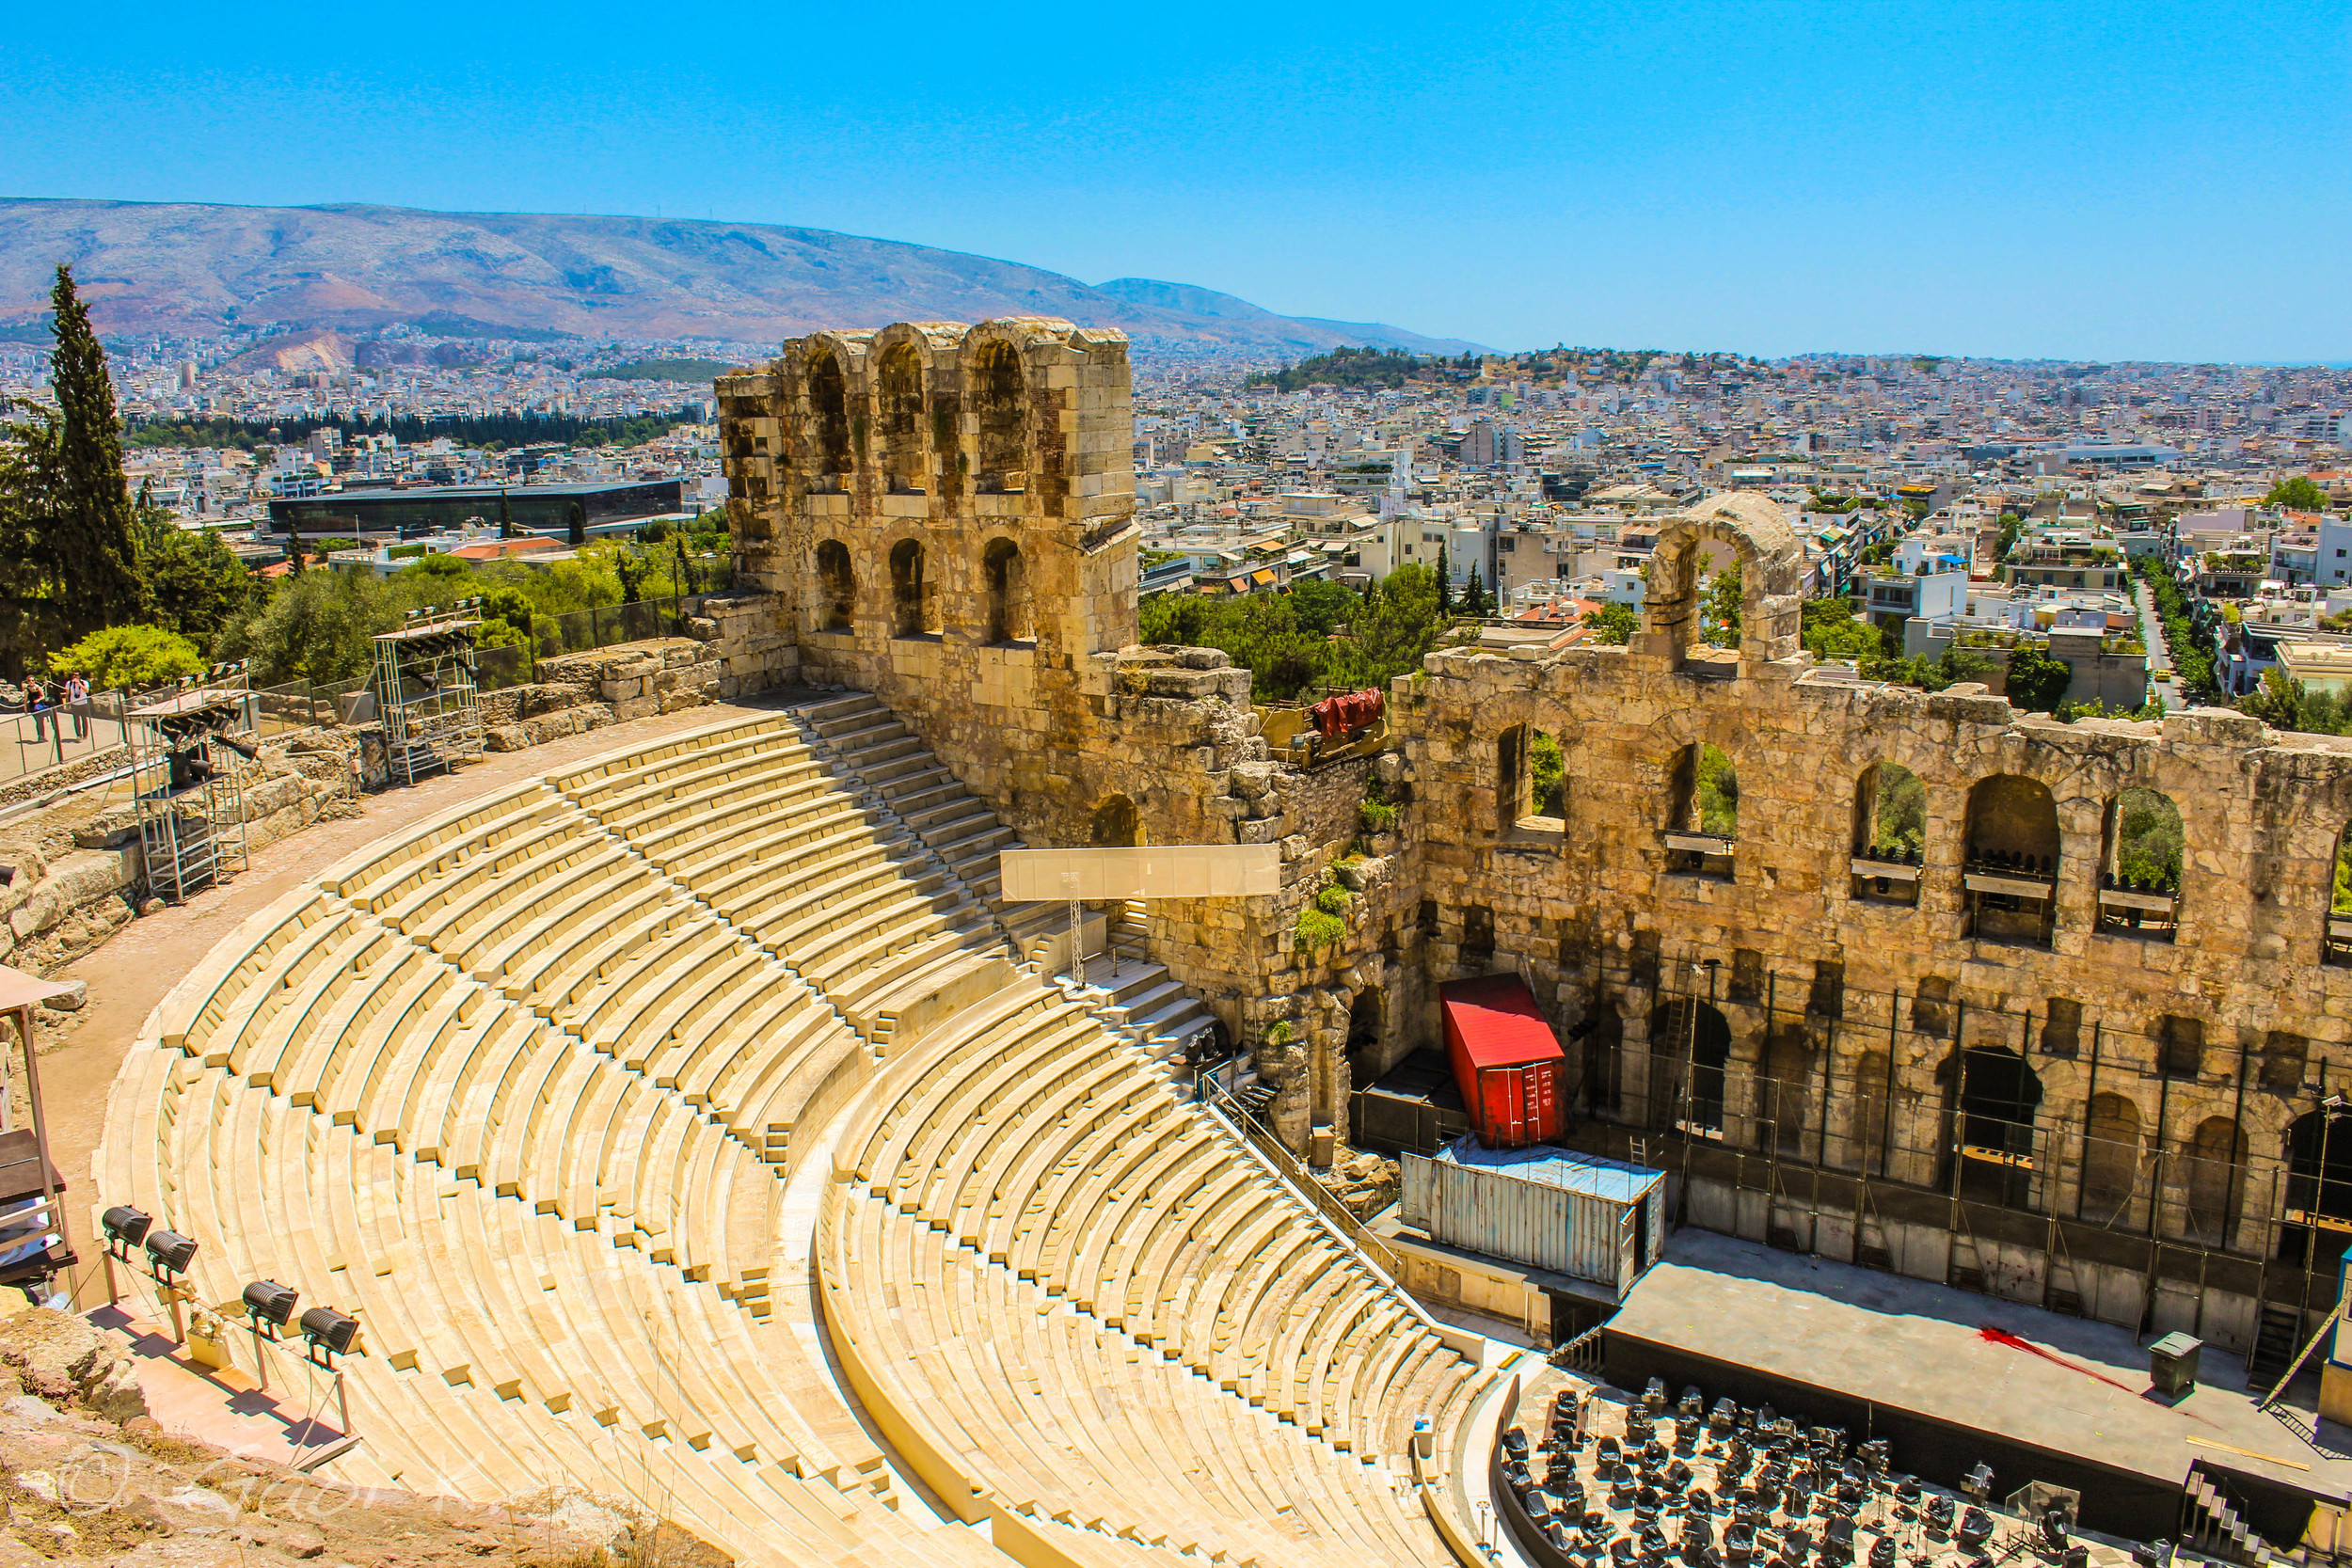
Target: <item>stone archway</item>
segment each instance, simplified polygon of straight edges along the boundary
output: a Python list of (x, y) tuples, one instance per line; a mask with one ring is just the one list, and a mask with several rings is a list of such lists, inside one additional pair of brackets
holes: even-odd
[(1135, 847), (1143, 844), (1143, 831), (1139, 812), (1134, 800), (1124, 793), (1112, 793), (1104, 797), (1095, 807), (1089, 822), (1089, 845), (1094, 847)]
[(1780, 506), (1760, 496), (1740, 494), (1713, 498), (1688, 512), (1666, 519), (1651, 556), (1641, 632), (1632, 641), (1628, 651), (1662, 661), (1670, 669), (1679, 669), (1699, 636), (1700, 602), (1698, 577), (1706, 544), (1723, 544), (1731, 549), (1743, 576), (1739, 673), (1745, 677), (1800, 652), (1802, 549)]

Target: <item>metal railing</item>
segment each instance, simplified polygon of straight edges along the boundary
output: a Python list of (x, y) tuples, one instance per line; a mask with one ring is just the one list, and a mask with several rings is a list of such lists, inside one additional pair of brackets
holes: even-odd
[(1345, 1240), (1357, 1246), (1382, 1273), (1389, 1283), (1403, 1289), (1402, 1260), (1394, 1249), (1369, 1229), (1300, 1162), (1271, 1130), (1235, 1100), (1220, 1098), (1209, 1103), (1295, 1190), (1308, 1199)]

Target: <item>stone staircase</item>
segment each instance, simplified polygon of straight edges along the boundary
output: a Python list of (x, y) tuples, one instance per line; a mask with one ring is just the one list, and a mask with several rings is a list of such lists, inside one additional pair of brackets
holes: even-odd
[(919, 736), (885, 704), (868, 693), (848, 693), (793, 710), (811, 740), (828, 754), (837, 774), (859, 787), (866, 803), (907, 830), (957, 891), (968, 895), (1022, 966), (1055, 982), (1072, 999), (1083, 1003), (1117, 1035), (1157, 1059), (1179, 1084), (1191, 1085), (1192, 1067), (1179, 1059), (1190, 1039), (1215, 1022), (1208, 1009), (1160, 965), (1140, 955), (1144, 939), (1144, 905), (1128, 900), (1108, 917), (1091, 911), (1082, 916), (1079, 938), (1087, 954), (1082, 978), (1072, 974), (1069, 908), (1060, 902), (1016, 902), (1004, 897), (996, 856), (1001, 850), (1027, 847), (930, 751)]

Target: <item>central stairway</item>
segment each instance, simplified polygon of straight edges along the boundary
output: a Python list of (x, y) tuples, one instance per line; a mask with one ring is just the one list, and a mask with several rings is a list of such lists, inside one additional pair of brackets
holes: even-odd
[(1415, 1485), (1404, 1453), (1417, 1418), (1451, 1433), (1480, 1386), (1475, 1362), (1171, 1083), (1167, 1059), (1208, 1017), (1157, 965), (1098, 954), (1068, 974), (1067, 906), (1006, 904), (994, 857), (1019, 842), (885, 706), (858, 694), (732, 719), (487, 795), (348, 859), (236, 929), (156, 1008), (116, 1085), (98, 1164), (98, 1204), (134, 1203), (202, 1243), (190, 1275), (202, 1302), (232, 1304), (246, 1280), (270, 1277), (362, 1317), (366, 1352), (345, 1361), (359, 1448), (333, 1463), (342, 1479), (491, 1499), (561, 1481), (629, 1496), (749, 1562), (1438, 1562), (1446, 1488)]

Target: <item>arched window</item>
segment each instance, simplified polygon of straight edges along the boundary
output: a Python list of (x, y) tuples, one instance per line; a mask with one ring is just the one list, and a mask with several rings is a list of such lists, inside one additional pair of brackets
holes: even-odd
[(2182, 1229), (2186, 1235), (2211, 1246), (2227, 1246), (2241, 1211), (2248, 1142), (2233, 1117), (2218, 1116), (2201, 1121), (2190, 1142), (2184, 1181), (2185, 1212)]
[(848, 630), (853, 628), (855, 605), (855, 577), (847, 546), (838, 540), (825, 540), (818, 545), (815, 557), (820, 599), (818, 618), (818, 630)]
[(1516, 829), (1558, 832), (1564, 825), (1565, 795), (1563, 751), (1556, 739), (1525, 724), (1506, 729), (1497, 740), (1497, 831), (1506, 832)]
[(894, 635), (907, 637), (933, 634), (938, 631), (935, 585), (927, 578), (925, 551), (919, 540), (902, 539), (893, 547), (889, 560), (891, 577)]
[(2154, 790), (2134, 787), (2120, 792), (2106, 811), (2100, 883), (2098, 927), (2103, 932), (2170, 941), (2174, 934), (2184, 851), (2184, 831), (2181, 814), (2171, 799)]
[(837, 492), (844, 477), (851, 471), (850, 436), (846, 381), (835, 355), (825, 349), (810, 361), (807, 378), (808, 394), (813, 421), (814, 455), (812, 488)]
[(1980, 780), (1970, 791), (1967, 803), (1964, 868), (1974, 937), (2048, 946), (2054, 924), (2055, 894), (2059, 866), (2060, 838), (2054, 799), (2045, 784), (2016, 775), (1998, 775)]
[(1089, 827), (1089, 844), (1096, 847), (1130, 847), (1142, 845), (1143, 837), (1139, 813), (1133, 800), (1125, 794), (1114, 793), (1104, 797), (1094, 809)]
[(986, 603), (986, 641), (994, 643), (1028, 641), (1033, 636), (1025, 561), (1018, 546), (1010, 539), (999, 538), (989, 543), (982, 555)]
[(2140, 1115), (2135, 1102), (2122, 1096), (2105, 1092), (2092, 1097), (2088, 1107), (2083, 1158), (2080, 1218), (2102, 1224), (2124, 1217), (2134, 1202), (2142, 1161)]
[(1529, 729), (1523, 724), (1505, 729), (1497, 739), (1497, 832), (1508, 832), (1527, 812), (1530, 796)]
[(1924, 785), (1912, 771), (1897, 763), (1880, 762), (1866, 769), (1857, 784), (1852, 813), (1853, 894), (1854, 898), (1909, 906), (1916, 905), (1926, 824)]
[(877, 424), (886, 492), (910, 495), (926, 494), (927, 483), (922, 437), (923, 393), (920, 359), (914, 345), (902, 341), (892, 345), (882, 355), (877, 374)]
[(1015, 493), (1025, 489), (1027, 463), (1025, 436), (1025, 391), (1023, 372), (1016, 351), (1008, 342), (991, 341), (981, 345), (973, 362), (969, 398), (977, 422), (977, 460), (975, 487), (977, 494)]
[(1740, 793), (1736, 772), (1728, 756), (1715, 746), (1695, 742), (1678, 752), (1669, 779), (1667, 829), (1668, 870), (1731, 880), (1733, 874), (1732, 850), (1737, 835)]

